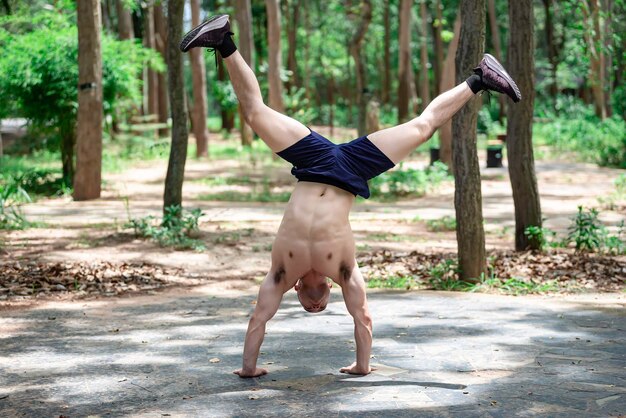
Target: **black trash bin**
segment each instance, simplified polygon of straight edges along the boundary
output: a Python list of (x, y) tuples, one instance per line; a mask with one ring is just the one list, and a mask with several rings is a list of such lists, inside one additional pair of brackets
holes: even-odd
[(501, 146), (491, 146), (487, 148), (487, 168), (499, 168), (503, 167), (502, 159), (503, 147)]
[(430, 148), (430, 165), (433, 165), (436, 161), (440, 161), (440, 149), (438, 148)]

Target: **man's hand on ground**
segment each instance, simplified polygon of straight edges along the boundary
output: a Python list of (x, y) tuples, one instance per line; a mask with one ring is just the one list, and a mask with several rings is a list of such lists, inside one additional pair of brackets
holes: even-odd
[(235, 370), (233, 373), (238, 375), (242, 378), (248, 378), (257, 377), (268, 374), (268, 370), (263, 368), (257, 368), (259, 367), (255, 368), (254, 372), (245, 371), (242, 369)]
[(376, 370), (376, 368), (368, 367), (367, 371), (361, 367), (357, 366), (357, 362), (353, 362), (351, 366), (341, 368), (339, 372), (344, 373), (356, 375), (366, 375), (370, 373), (371, 372)]

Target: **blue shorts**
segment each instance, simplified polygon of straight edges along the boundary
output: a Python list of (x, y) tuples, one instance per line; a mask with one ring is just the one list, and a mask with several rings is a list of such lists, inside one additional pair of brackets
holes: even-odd
[(311, 133), (287, 148), (277, 153), (280, 157), (293, 164), (291, 173), (300, 181), (316, 182), (336, 186), (353, 194), (367, 198), (371, 195), (366, 181), (392, 168), (395, 164), (365, 136), (356, 139), (348, 143), (336, 144), (327, 139), (316, 132), (311, 131)]

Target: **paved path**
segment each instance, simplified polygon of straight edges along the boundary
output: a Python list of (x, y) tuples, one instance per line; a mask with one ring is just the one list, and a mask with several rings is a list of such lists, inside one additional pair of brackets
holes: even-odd
[(170, 417), (284, 416), (326, 416), (515, 417), (520, 416), (573, 417), (604, 417), (626, 415), (626, 295), (600, 295), (563, 299), (432, 292), (391, 293), (371, 292), (370, 301), (375, 327), (373, 361), (380, 369), (366, 378), (338, 374), (338, 369), (354, 360), (352, 325), (335, 288), (332, 302), (323, 314), (311, 315), (303, 311), (290, 291), (276, 317), (269, 325), (259, 364), (271, 369), (267, 377), (245, 380), (230, 373), (240, 365), (243, 337), (255, 295), (244, 292), (227, 293), (206, 287), (151, 296), (109, 300), (41, 304), (37, 308), (0, 310), (0, 417), (104, 416)]

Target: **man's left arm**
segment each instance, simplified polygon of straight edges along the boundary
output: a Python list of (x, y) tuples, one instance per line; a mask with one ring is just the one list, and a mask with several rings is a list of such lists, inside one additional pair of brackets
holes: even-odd
[(354, 321), (354, 332), (356, 344), (356, 361), (350, 366), (342, 368), (340, 371), (344, 373), (363, 375), (369, 374), (372, 370), (369, 364), (372, 342), (372, 320), (368, 309), (365, 282), (356, 263), (352, 273), (349, 279), (343, 281), (342, 286), (342, 291), (345, 303), (348, 310)]

